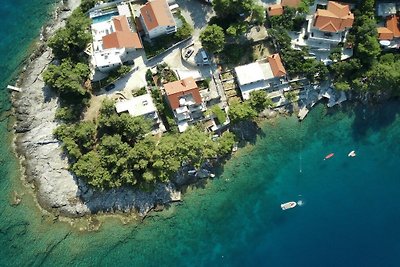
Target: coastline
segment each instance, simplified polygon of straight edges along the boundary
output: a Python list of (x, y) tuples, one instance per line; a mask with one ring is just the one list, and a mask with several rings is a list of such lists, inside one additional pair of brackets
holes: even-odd
[[(41, 79), (41, 74), (53, 60), (51, 52), (45, 43), (46, 36), (50, 36), (59, 28), (63, 26), (63, 22), (80, 3), (80, 0), (66, 0), (59, 3), (52, 23), (43, 27), (37, 49), (32, 53), (17, 82), (23, 89), (21, 93), (13, 93), (12, 100), (16, 120), (14, 126), (15, 134), (14, 138), (15, 152), (20, 161), (23, 178), (30, 183), (35, 190), (37, 201), (41, 207), (58, 215), (68, 217), (80, 217), (86, 215), (95, 215), (99, 213), (122, 212), (136, 212), (143, 218), (152, 210), (157, 210), (165, 204), (181, 200), (181, 189), (183, 192), (186, 185), (195, 183), (197, 179), (192, 179), (179, 174), (168, 184), (158, 183), (154, 191), (150, 193), (126, 187), (102, 191), (98, 191), (89, 187), (81, 180), (68, 171), (69, 166), (67, 158), (59, 142), (53, 135), (53, 131), (58, 125), (54, 118), (58, 103), (57, 97), (44, 83)], [(258, 128), (257, 124), (237, 126), (232, 129), (240, 132), (243, 139), (253, 143), (257, 136)], [(273, 118), (279, 114), (287, 114), (286, 110), (278, 112), (267, 110), (258, 115), (261, 122), (267, 118)], [(294, 109), (299, 109), (296, 104)]]
[(50, 36), (59, 28), (63, 26), (65, 18), (80, 4), (79, 0), (60, 1), (57, 8), (51, 24), (43, 27), (40, 40), (34, 51), (28, 58), (26, 65), (22, 70), (17, 81), (18, 86), (22, 88), (22, 93), (13, 93), (11, 99), (15, 116), (14, 131), (14, 150), (20, 161), (22, 175), (24, 179), (30, 183), (35, 190), (38, 203), (41, 207), (58, 215), (68, 217), (77, 217), (104, 212), (112, 212), (116, 211), (127, 212), (137, 211), (140, 217), (144, 217), (147, 213), (158, 205), (181, 200), (181, 194), (172, 183), (156, 185), (154, 192), (149, 193), (129, 188), (123, 188), (100, 191), (93, 190), (78, 178), (73, 176), (68, 170), (68, 162), (62, 150), (61, 145), (53, 136), (53, 131), (58, 125), (54, 119), (56, 110), (58, 105), (56, 96), (50, 89), (46, 87), (41, 79), (41, 74), (53, 59), (50, 51), (42, 37)]

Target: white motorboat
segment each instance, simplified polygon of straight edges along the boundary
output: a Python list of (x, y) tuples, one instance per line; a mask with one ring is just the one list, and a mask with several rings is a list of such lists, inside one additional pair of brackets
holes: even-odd
[(282, 210), (285, 210), (290, 209), (296, 207), (297, 203), (293, 201), (289, 202), (281, 204), (281, 206)]

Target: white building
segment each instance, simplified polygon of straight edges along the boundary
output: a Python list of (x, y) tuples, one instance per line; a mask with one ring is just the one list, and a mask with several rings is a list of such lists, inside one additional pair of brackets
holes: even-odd
[(148, 92), (147, 94), (141, 95), (128, 100), (123, 100), (116, 103), (115, 105), (117, 113), (128, 112), (131, 116), (135, 117), (139, 116), (143, 116), (149, 119), (155, 120), (157, 121), (158, 120), (158, 116), (156, 107), (150, 94)]
[(172, 110), (180, 132), (185, 131), (189, 125), (189, 124), (203, 117), (203, 113), (206, 109), (206, 106), (202, 98), (198, 87), (195, 80), (191, 77), (185, 79), (172, 82), (164, 84), (164, 87), (166, 98)]
[(121, 16), (115, 16), (106, 21), (94, 23), (91, 25), (93, 39), (92, 52), (92, 65), (100, 71), (107, 72), (123, 64), (127, 59), (127, 54), (138, 49), (143, 48), (139, 35), (131, 30), (127, 17), (125, 15)]
[(268, 57), (268, 61), (261, 62), (256, 62), (245, 65), (239, 66), (234, 69), (239, 87), (243, 98), (245, 100), (249, 99), (251, 91), (264, 90), (272, 90), (282, 83), (286, 78), (286, 72), (281, 61), (279, 54), (275, 54)]
[(349, 5), (342, 4), (334, 1), (328, 1), (326, 9), (317, 9), (312, 19), (308, 20), (307, 30), (308, 38), (307, 43), (312, 49), (313, 47), (317, 48), (329, 50), (331, 45), (336, 45), (341, 42), (345, 42), (346, 35), (349, 28), (351, 28), (354, 20), (354, 14), (350, 10)]
[(173, 33), (177, 31), (177, 27), (171, 11), (168, 4), (166, 0), (149, 0), (140, 10), (140, 21), (142, 25), (144, 31), (147, 37), (151, 39), (162, 35), (169, 34)]

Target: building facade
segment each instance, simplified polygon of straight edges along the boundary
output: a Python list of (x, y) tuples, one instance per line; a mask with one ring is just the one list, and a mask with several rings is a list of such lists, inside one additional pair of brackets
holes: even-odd
[(199, 119), (203, 118), (204, 114), (202, 113), (206, 110), (206, 106), (202, 98), (198, 87), (194, 79), (192, 77), (181, 80), (164, 84), (165, 96), (172, 110), (180, 132), (185, 131), (188, 126), (192, 123)]
[(146, 36), (151, 39), (164, 35), (173, 33), (177, 31), (177, 26), (171, 11), (168, 4), (166, 0), (153, 0), (147, 2), (140, 10), (140, 22), (144, 31)]
[(240, 89), (242, 97), (245, 100), (249, 99), (251, 91), (264, 90), (270, 92), (278, 89), (280, 85), (286, 81), (286, 72), (281, 60), (279, 54), (273, 54), (266, 59), (256, 62), (236, 67), (234, 70), (238, 85)]
[(331, 45), (336, 45), (341, 42), (345, 42), (345, 39), (349, 28), (351, 28), (354, 21), (354, 14), (350, 10), (349, 4), (347, 5), (332, 1), (328, 1), (326, 9), (317, 9), (312, 19), (308, 21), (307, 31), (308, 35), (308, 42), (311, 46), (313, 44), (317, 46), (326, 47), (327, 50), (329, 50)]
[(143, 48), (139, 35), (131, 30), (127, 17), (125, 15), (121, 16), (115, 16), (105, 22), (93, 23), (91, 27), (93, 39), (92, 48), (92, 65), (98, 70), (102, 72), (107, 72), (120, 66), (127, 60), (126, 55), (130, 52)]

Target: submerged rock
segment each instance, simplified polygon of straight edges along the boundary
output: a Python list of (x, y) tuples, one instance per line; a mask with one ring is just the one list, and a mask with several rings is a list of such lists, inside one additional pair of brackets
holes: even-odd
[(13, 191), (11, 197), (11, 203), (9, 203), (13, 206), (15, 206), (19, 205), (22, 199), (20, 195), (15, 191)]
[(260, 113), (260, 117), (265, 118), (272, 119), (270, 118), (274, 118), (279, 114), (275, 111), (270, 109), (266, 109), (264, 110)]

